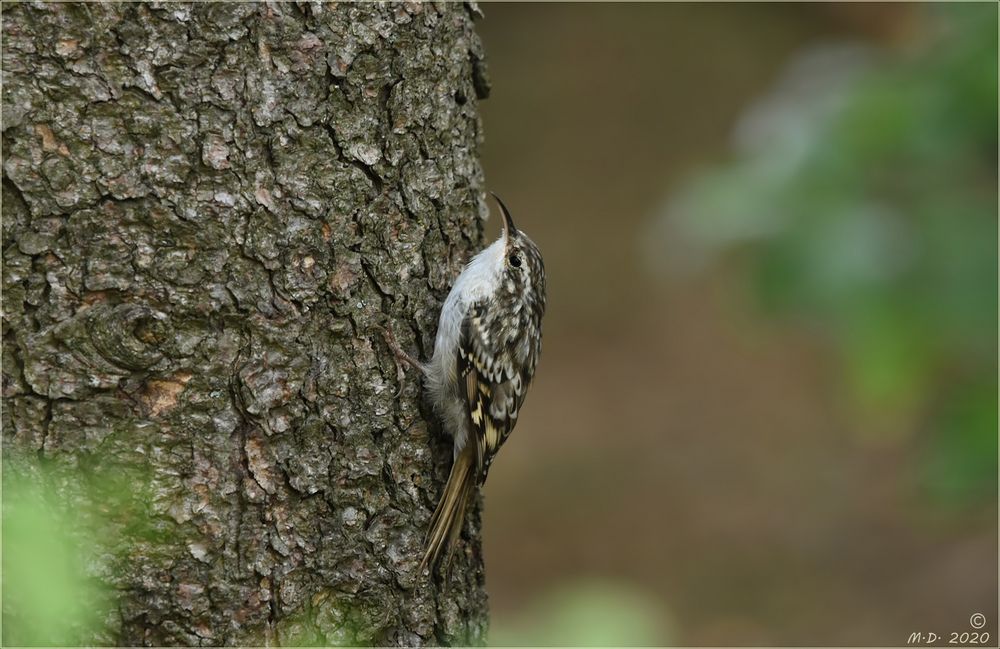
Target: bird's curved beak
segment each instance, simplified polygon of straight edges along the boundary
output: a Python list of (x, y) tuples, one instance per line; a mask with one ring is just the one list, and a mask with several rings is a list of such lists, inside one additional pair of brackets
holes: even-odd
[(490, 193), (497, 202), (501, 209), (503, 217), (503, 227), (505, 239), (508, 239), (517, 234), (518, 232), (509, 211), (504, 203), (496, 194), (491, 191)]

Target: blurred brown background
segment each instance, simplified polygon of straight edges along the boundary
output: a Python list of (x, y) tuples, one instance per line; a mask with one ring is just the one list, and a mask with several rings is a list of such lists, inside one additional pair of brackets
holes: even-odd
[[(672, 198), (712, 167), (734, 163), (733, 131), (752, 103), (771, 92), (791, 60), (814, 45), (851, 42), (871, 52), (872, 69), (889, 62), (935, 56), (935, 38), (956, 28), (931, 5), (487, 4), (479, 27), (487, 52), (493, 94), (482, 105), (486, 178), (545, 254), (550, 286), (543, 359), (519, 426), (486, 486), (485, 545), (495, 644), (902, 644), (913, 631), (970, 631), (969, 616), (982, 611), (995, 646), (997, 599), (996, 397), (995, 269), (996, 141), (987, 139), (983, 195), (993, 200), (984, 225), (993, 236), (982, 254), (993, 296), (980, 317), (993, 332), (973, 355), (986, 365), (987, 405), (992, 401), (992, 429), (970, 462), (986, 462), (986, 477), (947, 498), (937, 496), (925, 465), (942, 434), (931, 420), (941, 364), (935, 364), (904, 407), (882, 407), (879, 394), (858, 400), (845, 385), (842, 351), (823, 330), (761, 308), (745, 258), (768, 253), (736, 245), (693, 271), (654, 273), (645, 260), (649, 232)], [(990, 26), (995, 51), (995, 6), (966, 5)], [(927, 344), (939, 349), (936, 327), (928, 327)]]

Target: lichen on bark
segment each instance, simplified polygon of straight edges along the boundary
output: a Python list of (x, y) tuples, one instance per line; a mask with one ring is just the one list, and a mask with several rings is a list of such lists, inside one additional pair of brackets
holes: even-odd
[(450, 449), (421, 403), (419, 380), (411, 373), (400, 384), (392, 356), (373, 325), (390, 324), (402, 344), (429, 355), (441, 300), (463, 263), (483, 239), (483, 179), (477, 156), (481, 128), (476, 107), (487, 87), (470, 5), (456, 4), (37, 4), (3, 7), (3, 415), (5, 475), (37, 479), (43, 469), (59, 494), (84, 511), (100, 511), (103, 490), (79, 485), (128, 484), (100, 521), (107, 564), (93, 575), (115, 589), (118, 601), (89, 641), (152, 645), (263, 643), (393, 644), (480, 643), (485, 638), (486, 608), (477, 511), (450, 574), (436, 581), (417, 574), (424, 531), (450, 463)]

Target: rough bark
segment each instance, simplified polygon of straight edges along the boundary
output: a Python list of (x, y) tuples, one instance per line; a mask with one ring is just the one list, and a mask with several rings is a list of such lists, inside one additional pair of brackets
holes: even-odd
[(469, 253), (481, 243), (486, 208), (477, 150), (480, 133), (476, 102), (486, 91), (480, 42), (474, 32), (470, 7), (462, 4), (36, 4), (3, 7), (3, 423), (6, 472), (24, 476), (45, 475), (79, 511), (101, 511), (108, 483), (119, 493), (100, 521), (104, 561), (93, 573), (116, 590), (118, 601), (92, 642), (157, 645), (254, 643), (411, 644), (483, 641), (487, 621), (477, 511), (448, 577), (434, 580), (417, 574), (423, 536), (450, 462), (450, 448), (421, 402), (419, 380), (411, 370), (402, 378), (374, 324), (390, 324), (401, 344), (426, 357), (431, 352), (440, 303)]

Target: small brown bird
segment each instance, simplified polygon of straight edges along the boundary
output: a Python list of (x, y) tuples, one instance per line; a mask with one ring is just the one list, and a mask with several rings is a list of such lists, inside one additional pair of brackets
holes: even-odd
[(432, 361), (424, 365), (405, 355), (389, 340), (397, 354), (421, 369), (426, 381), (426, 391), (447, 432), (453, 437), (454, 460), (450, 475), (431, 521), (421, 568), (436, 566), (444, 553), (447, 565), (463, 526), (466, 511), (474, 489), (485, 481), (492, 461), (514, 427), (536, 367), (541, 347), (541, 324), (545, 308), (545, 272), (541, 255), (535, 244), (517, 228), (505, 204), (494, 194), (503, 214), (503, 236), (474, 257), (455, 282), (441, 310)]

